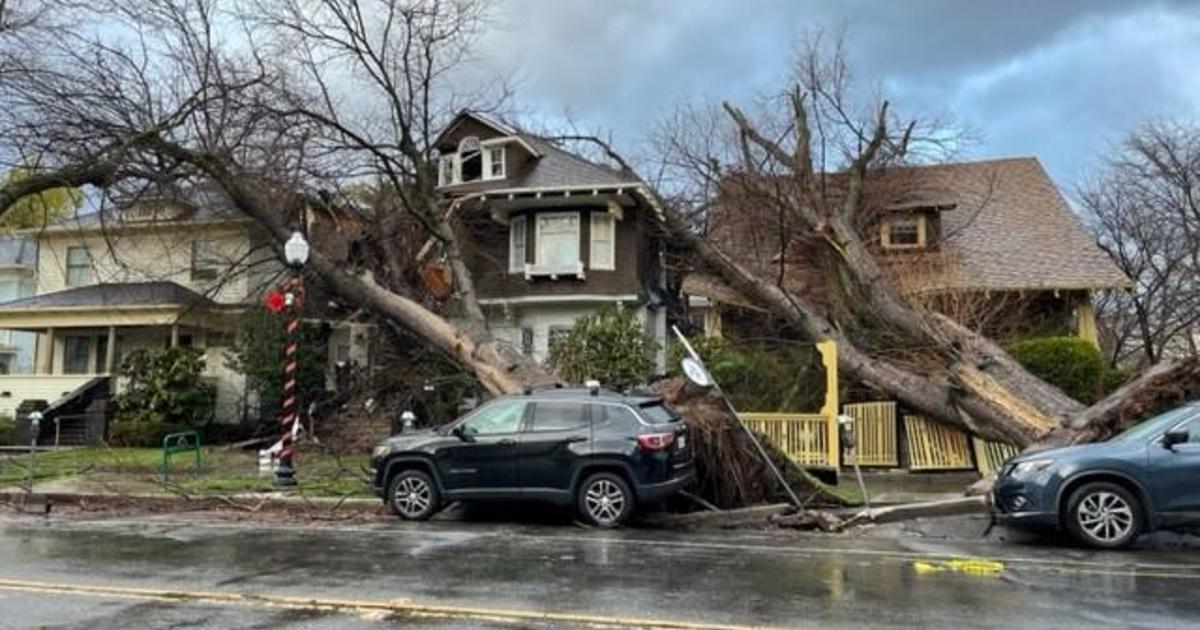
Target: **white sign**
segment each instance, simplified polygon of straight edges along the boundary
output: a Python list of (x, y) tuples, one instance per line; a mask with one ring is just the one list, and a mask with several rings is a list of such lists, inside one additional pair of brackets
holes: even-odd
[(691, 357), (684, 357), (681, 362), (681, 366), (684, 374), (692, 383), (702, 388), (708, 388), (713, 386), (714, 382), (710, 374), (701, 362)]

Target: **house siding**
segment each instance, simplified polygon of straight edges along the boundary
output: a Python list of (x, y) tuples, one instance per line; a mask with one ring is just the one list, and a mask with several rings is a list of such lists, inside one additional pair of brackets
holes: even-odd
[[(71, 288), (67, 283), (67, 252), (70, 247), (87, 246), (92, 260), (92, 276), (87, 284), (131, 282), (171, 281), (223, 303), (242, 303), (252, 295), (249, 274), (240, 271), (249, 268), (260, 274), (265, 272), (253, 263), (272, 256), (268, 249), (252, 250), (249, 226), (208, 225), (199, 224), (185, 228), (130, 230), (111, 230), (107, 233), (85, 231), (44, 234), (40, 240), (37, 281), (38, 293), (43, 294)], [(192, 279), (192, 244), (199, 241), (210, 242), (225, 268), (215, 280)]]
[[(523, 298), (545, 296), (590, 295), (633, 295), (645, 297), (639, 278), (644, 272), (648, 249), (641, 213), (635, 208), (625, 208), (623, 219), (616, 221), (614, 270), (594, 270), (590, 268), (590, 226), (589, 213), (608, 211), (600, 207), (537, 210), (537, 213), (560, 212), (580, 212), (580, 258), (585, 264), (585, 280), (571, 277), (525, 279), (523, 272), (510, 273), (508, 268), (509, 242), (509, 227), (489, 220), (480, 222), (473, 228), (474, 255), (469, 256), (468, 264), (474, 273), (480, 298), (489, 299)], [(534, 221), (529, 219), (526, 223), (527, 263), (533, 263), (536, 246)], [(512, 215), (531, 217), (537, 216), (531, 210)]]

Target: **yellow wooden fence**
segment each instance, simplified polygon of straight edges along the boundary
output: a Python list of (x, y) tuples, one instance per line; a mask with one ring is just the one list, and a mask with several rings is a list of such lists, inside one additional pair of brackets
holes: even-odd
[(836, 443), (830, 446), (828, 429), (829, 417), (820, 414), (784, 413), (740, 413), (740, 417), (749, 428), (763, 434), (776, 446), (782, 450), (800, 465), (815, 467), (836, 467)]
[(1003, 463), (1020, 452), (1020, 448), (1014, 445), (998, 442), (986, 441), (974, 436), (972, 438), (976, 460), (976, 466), (981, 475), (987, 476), (998, 470)]
[(918, 415), (904, 415), (910, 470), (952, 470), (973, 468), (967, 434), (955, 428), (928, 419)]
[(854, 418), (855, 454), (860, 465), (867, 466), (899, 466), (897, 439), (896, 403), (891, 401), (848, 404), (843, 407), (843, 413)]

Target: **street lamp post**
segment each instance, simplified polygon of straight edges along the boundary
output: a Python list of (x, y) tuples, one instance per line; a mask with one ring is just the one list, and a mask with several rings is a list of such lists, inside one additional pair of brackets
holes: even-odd
[(297, 379), (298, 373), (298, 354), (300, 331), (300, 309), (302, 293), (301, 271), (310, 254), (310, 246), (299, 231), (294, 231), (284, 245), (284, 257), (289, 269), (289, 275), (283, 290), (284, 305), (287, 313), (285, 351), (283, 366), (283, 384), (281, 401), (282, 435), (279, 462), (276, 471), (275, 485), (279, 487), (289, 487), (297, 485), (293, 460), (295, 439), (299, 428)]

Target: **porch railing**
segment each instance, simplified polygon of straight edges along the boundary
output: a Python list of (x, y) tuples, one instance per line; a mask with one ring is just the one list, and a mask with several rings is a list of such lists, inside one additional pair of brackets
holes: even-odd
[(865, 466), (899, 466), (899, 461), (896, 416), (896, 403), (891, 401), (848, 404), (843, 407), (843, 412), (854, 419), (855, 453), (859, 464)]

